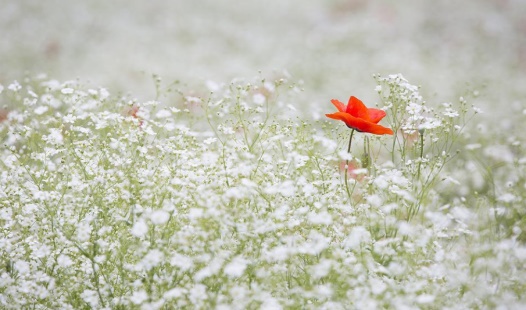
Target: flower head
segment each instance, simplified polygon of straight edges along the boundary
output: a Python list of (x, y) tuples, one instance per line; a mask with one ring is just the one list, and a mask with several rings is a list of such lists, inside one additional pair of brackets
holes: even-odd
[(362, 101), (355, 97), (351, 95), (347, 107), (341, 102), (335, 99), (330, 100), (338, 110), (338, 112), (331, 114), (326, 114), (327, 117), (334, 119), (343, 121), (349, 128), (352, 128), (360, 132), (365, 132), (380, 135), (388, 134), (393, 135), (393, 131), (389, 128), (379, 125), (378, 122), (386, 115), (385, 111), (373, 108), (367, 108)]

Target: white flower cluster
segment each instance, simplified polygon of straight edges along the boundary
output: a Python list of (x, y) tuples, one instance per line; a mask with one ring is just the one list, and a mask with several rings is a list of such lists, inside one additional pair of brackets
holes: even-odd
[[(372, 164), (356, 175), (354, 195), (347, 194), (341, 171), (337, 132), (322, 121), (301, 120), (281, 111), (301, 101), (296, 86), (279, 77), (273, 82), (236, 80), (229, 84), (207, 83), (214, 93), (180, 90), (166, 100), (141, 103), (127, 98), (113, 98), (105, 89), (89, 89), (77, 83), (37, 80), (27, 84), (13, 83), (2, 91), (0, 102), (7, 102), (8, 117), (0, 123), (0, 308), (71, 309), (83, 308), (106, 309), (196, 309), (297, 308), (314, 309), (448, 307), (483, 307), (513, 300), (520, 303), (526, 277), (523, 265), (526, 249), (506, 236), (487, 243), (490, 213), (477, 214), (457, 199), (446, 209), (437, 190), (420, 186), (426, 183), (412, 177), (415, 165)], [(521, 202), (521, 195), (500, 194), (494, 209)], [(397, 77), (392, 77), (407, 89), (407, 100), (419, 105), (416, 89)], [(444, 176), (430, 164), (422, 168), (422, 174)], [(387, 148), (373, 141), (373, 148)]]

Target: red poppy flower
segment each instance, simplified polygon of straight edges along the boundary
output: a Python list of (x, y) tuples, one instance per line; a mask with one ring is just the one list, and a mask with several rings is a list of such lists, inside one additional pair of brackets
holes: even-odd
[(386, 116), (385, 111), (373, 108), (367, 108), (362, 101), (355, 97), (351, 95), (347, 107), (341, 102), (335, 99), (330, 100), (338, 110), (339, 112), (325, 115), (330, 118), (343, 121), (348, 127), (358, 131), (380, 135), (388, 134), (393, 135), (393, 130), (377, 124), (379, 121)]

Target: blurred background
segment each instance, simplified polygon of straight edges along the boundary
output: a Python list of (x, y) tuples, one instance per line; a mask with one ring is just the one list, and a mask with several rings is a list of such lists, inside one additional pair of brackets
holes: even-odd
[(77, 79), (108, 88), (112, 93), (124, 92), (143, 100), (154, 98), (155, 92), (152, 74), (158, 74), (166, 82), (178, 79), (188, 85), (203, 85), (207, 81), (228, 82), (233, 78), (251, 78), (257, 75), (272, 78), (290, 74), (292, 80), (302, 80), (306, 102), (298, 103), (314, 110), (332, 109), (328, 99), (338, 98), (345, 102), (351, 93), (367, 101), (377, 100), (372, 74), (402, 73), (411, 83), (421, 85), (423, 94), (436, 101), (447, 100), (468, 90), (479, 94), (483, 108), (506, 107), (493, 110), (498, 114), (523, 113), (526, 94), (526, 0), (476, 0), (471, 1), (435, 0), (412, 1), (322, 0), (273, 0), (259, 1), (209, 0), (109, 1), (103, 0), (69, 1), (0, 0), (0, 83), (5, 85), (13, 80), (41, 73), (62, 81)]

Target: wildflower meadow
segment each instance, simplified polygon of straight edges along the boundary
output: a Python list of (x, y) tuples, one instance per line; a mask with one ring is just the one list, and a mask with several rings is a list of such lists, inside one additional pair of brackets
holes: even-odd
[[(336, 84), (334, 92), (317, 78), (330, 76), (331, 68), (319, 70), (304, 63), (292, 75), (286, 68), (261, 73), (255, 67), (247, 77), (173, 79), (153, 74), (148, 82), (153, 92), (114, 91), (115, 85), (101, 86), (88, 79), (58, 79), (65, 71), (21, 75), (8, 81), (0, 75), (0, 309), (454, 309), (526, 309), (526, 153), (524, 149), (526, 116), (520, 74), (505, 87), (470, 77), (467, 64), (461, 76), (468, 83), (441, 84), (432, 76), (425, 80), (424, 65), (416, 65), (419, 80), (410, 78), (403, 70), (352, 73), (361, 80), (353, 85)], [(352, 5), (366, 5), (359, 1), (340, 1), (331, 11), (335, 19)], [(336, 22), (323, 25), (337, 43), (346, 28)], [(195, 45), (196, 57), (206, 59), (205, 46)], [(13, 56), (14, 68), (30, 56)], [(215, 62), (209, 74), (215, 75), (223, 67)], [(267, 37), (263, 35), (250, 40), (261, 45)], [(127, 17), (117, 16), (115, 23), (127, 24)], [(315, 60), (318, 52), (311, 50), (305, 58)], [(372, 39), (371, 46), (381, 48), (383, 43)], [(305, 7), (297, 16), (311, 17)], [(0, 56), (13, 46), (5, 44)], [(249, 10), (239, 7), (240, 17)], [(317, 35), (308, 45), (323, 39)], [(236, 71), (227, 60), (224, 67)], [(391, 18), (381, 8), (382, 18)], [(290, 46), (300, 44), (295, 36)]]
[[(4, 307), (67, 308), (233, 308), (414, 308), (494, 307), (523, 301), (526, 255), (523, 214), (519, 202), (524, 184), (508, 184), (505, 189), (477, 189), (475, 183), (459, 188), (459, 167), (470, 161), (467, 126), (480, 111), (465, 98), (433, 107), (428, 107), (416, 88), (400, 75), (376, 76), (378, 98), (377, 113), (384, 114), (392, 135), (374, 135), (361, 126), (355, 130), (327, 120), (307, 121), (298, 113), (283, 113), (300, 88), (286, 80), (237, 81), (222, 85), (201, 97), (184, 95), (184, 90), (172, 89), (171, 105), (161, 106), (159, 101), (136, 102), (110, 95), (106, 89), (89, 89), (75, 82), (60, 82), (43, 78), (5, 86), (1, 98), (23, 108), (11, 110), (1, 125), (2, 141), (1, 213), (2, 229), (2, 281), (0, 301)], [(520, 178), (525, 164), (519, 161), (509, 167)], [(352, 146), (347, 153), (347, 136), (356, 130)]]

